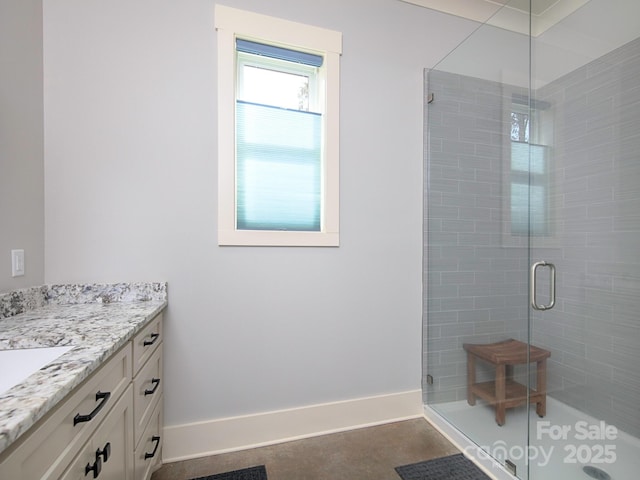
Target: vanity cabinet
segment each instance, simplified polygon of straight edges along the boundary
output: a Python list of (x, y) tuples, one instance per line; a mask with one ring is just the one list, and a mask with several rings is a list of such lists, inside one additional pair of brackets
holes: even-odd
[(162, 390), (162, 313), (152, 320), (130, 341), (109, 359), (0, 456), (0, 479), (49, 480), (76, 480), (97, 478), (103, 480), (148, 480), (155, 469), (161, 465)]
[(153, 471), (161, 466), (162, 440), (163, 370), (162, 353), (163, 341), (162, 318), (160, 314), (146, 326), (133, 340), (133, 363), (134, 367), (133, 388), (133, 396), (134, 416), (133, 420), (135, 480), (149, 480)]

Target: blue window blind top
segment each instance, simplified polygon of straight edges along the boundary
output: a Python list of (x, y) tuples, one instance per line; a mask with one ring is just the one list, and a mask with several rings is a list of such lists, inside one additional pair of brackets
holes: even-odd
[(237, 51), (247, 53), (259, 55), (303, 64), (318, 67), (322, 66), (323, 60), (322, 56), (275, 46), (263, 44), (238, 38), (236, 41), (236, 47)]

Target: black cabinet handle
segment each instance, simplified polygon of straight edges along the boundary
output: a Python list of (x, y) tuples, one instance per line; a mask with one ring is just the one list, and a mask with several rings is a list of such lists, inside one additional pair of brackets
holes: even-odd
[(153, 378), (151, 381), (152, 385), (153, 383), (153, 388), (151, 389), (145, 389), (144, 393), (145, 397), (147, 395), (151, 395), (155, 393), (160, 384), (160, 379), (158, 378)]
[(143, 342), (143, 346), (149, 346), (154, 344), (160, 336), (160, 334), (158, 333), (153, 333), (150, 335), (151, 339), (152, 340), (146, 340)]
[(101, 459), (97, 457), (95, 463), (92, 465), (88, 463), (85, 468), (85, 476), (86, 476), (91, 472), (93, 472), (93, 477), (94, 479), (98, 477), (101, 472), (102, 464)]
[(112, 394), (109, 392), (102, 392), (98, 391), (96, 394), (96, 401), (100, 401), (93, 411), (87, 415), (83, 415), (78, 413), (74, 418), (74, 426), (79, 423), (91, 421), (99, 412), (105, 405)]
[(152, 436), (152, 442), (156, 442), (152, 453), (146, 453), (145, 451), (144, 459), (146, 460), (154, 457), (156, 454), (160, 444), (160, 436)]
[(100, 449), (99, 448), (96, 452), (96, 460), (99, 460), (102, 456), (102, 460), (105, 464), (107, 462), (111, 454), (111, 446), (110, 442), (107, 442), (102, 450)]

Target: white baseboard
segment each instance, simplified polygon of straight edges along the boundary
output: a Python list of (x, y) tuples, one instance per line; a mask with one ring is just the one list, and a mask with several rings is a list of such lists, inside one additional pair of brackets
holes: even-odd
[(408, 419), (423, 417), (423, 410), (421, 389), (406, 392), (370, 397), (256, 414), (218, 419), (188, 424), (166, 427), (163, 431), (163, 462), (167, 463), (267, 445)]

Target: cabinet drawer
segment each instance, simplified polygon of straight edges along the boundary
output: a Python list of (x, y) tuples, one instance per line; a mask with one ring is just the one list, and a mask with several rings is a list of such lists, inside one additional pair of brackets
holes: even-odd
[(133, 339), (133, 373), (134, 377), (136, 374), (149, 358), (163, 339), (162, 324), (162, 313), (160, 313), (145, 326)]
[(134, 480), (133, 473), (133, 437), (131, 424), (132, 420), (132, 390), (130, 386), (97, 429), (93, 437), (80, 452), (60, 480), (83, 480), (97, 478), (101, 480)]
[(135, 473), (134, 480), (149, 480), (153, 472), (161, 466), (162, 450), (163, 401), (161, 396), (154, 409), (148, 424), (142, 435), (142, 438), (135, 452), (134, 463)]
[(69, 463), (95, 431), (99, 424), (110, 412), (131, 381), (131, 343), (127, 344), (91, 376), (55, 410), (41, 421), (25, 438), (24, 442), (17, 444), (0, 464), (0, 478), (28, 479), (33, 480), (57, 479)]
[(160, 344), (155, 351), (149, 360), (134, 379), (133, 383), (134, 387), (134, 423), (135, 445), (137, 445), (156, 405), (158, 400), (162, 396), (163, 380), (162, 351), (162, 344)]

